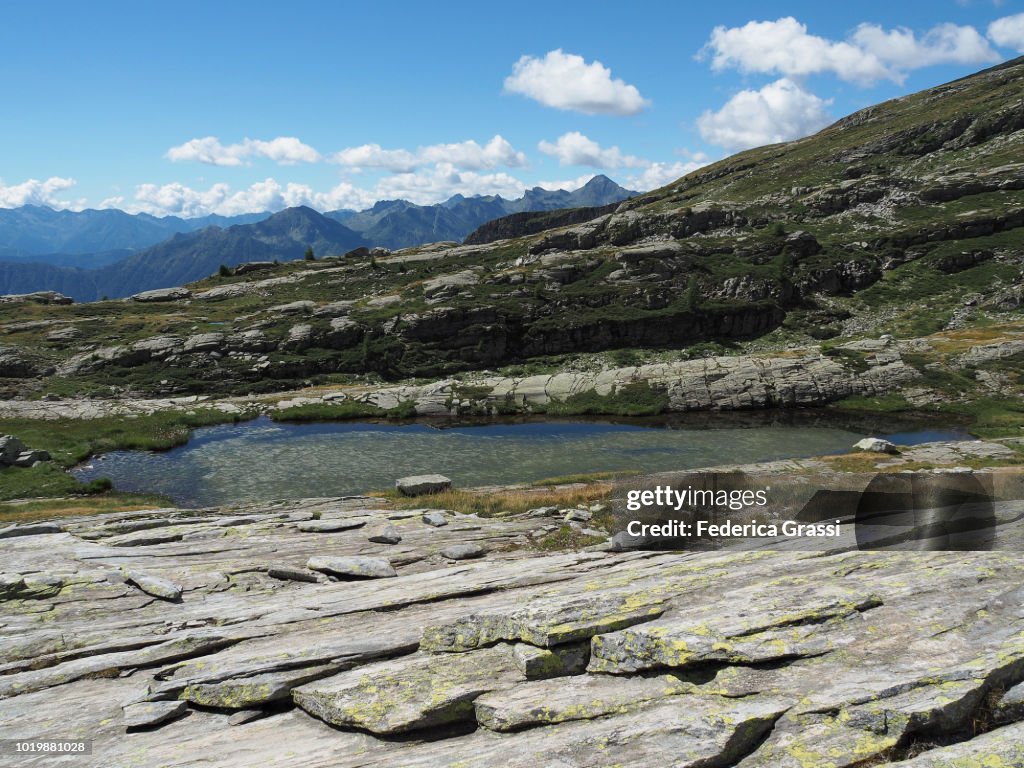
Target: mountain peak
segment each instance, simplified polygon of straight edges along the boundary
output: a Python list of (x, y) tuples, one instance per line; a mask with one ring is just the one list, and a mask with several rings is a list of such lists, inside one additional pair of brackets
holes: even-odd
[(322, 217), (322, 214), (310, 207), (305, 205), (290, 207), (274, 213), (264, 221), (266, 222), (275, 222), (300, 218), (316, 220)]

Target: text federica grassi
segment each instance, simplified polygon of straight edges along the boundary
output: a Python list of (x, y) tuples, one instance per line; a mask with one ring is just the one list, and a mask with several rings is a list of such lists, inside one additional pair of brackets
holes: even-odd
[(797, 537), (838, 537), (841, 532), (840, 520), (833, 523), (806, 524), (793, 521), (785, 521), (779, 524), (771, 523), (735, 523), (731, 522), (717, 523), (701, 520), (690, 523), (671, 519), (662, 523), (648, 524), (637, 521), (630, 521), (626, 528), (626, 534), (636, 537), (678, 538), (695, 537), (752, 538)]

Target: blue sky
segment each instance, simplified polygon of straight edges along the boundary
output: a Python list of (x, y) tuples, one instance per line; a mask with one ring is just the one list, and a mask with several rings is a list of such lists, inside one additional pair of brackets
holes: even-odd
[(230, 214), (306, 203), (320, 209), (369, 206), (374, 200), (400, 197), (427, 204), (458, 193), (516, 196), (532, 185), (573, 188), (598, 172), (636, 189), (649, 189), (743, 148), (806, 135), (859, 108), (962, 76), (1024, 52), (1024, 3), (985, 0), (884, 2), (695, 3), (523, 2), (498, 7), (476, 2), (360, 4), (291, 2), (63, 3), (5, 2), (0, 44), (4, 75), (0, 137), (0, 208), (32, 203), (61, 207), (115, 207), (164, 215)]

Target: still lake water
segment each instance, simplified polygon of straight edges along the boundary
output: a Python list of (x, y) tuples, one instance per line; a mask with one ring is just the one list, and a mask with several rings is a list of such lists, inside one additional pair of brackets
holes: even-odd
[[(393, 487), (396, 478), (411, 474), (442, 473), (461, 487), (529, 482), (572, 473), (620, 470), (662, 471), (844, 452), (871, 431), (862, 426), (738, 421), (714, 424), (707, 418), (670, 423), (587, 421), (539, 421), (442, 427), (421, 423), (397, 424), (358, 422), (299, 424), (276, 423), (264, 417), (252, 421), (197, 430), (188, 444), (166, 452), (116, 451), (94, 459), (73, 471), (80, 480), (109, 476), (119, 490), (167, 494), (182, 506), (201, 506), (257, 500), (346, 495)], [(912, 431), (884, 436), (903, 444), (963, 436), (959, 432)]]

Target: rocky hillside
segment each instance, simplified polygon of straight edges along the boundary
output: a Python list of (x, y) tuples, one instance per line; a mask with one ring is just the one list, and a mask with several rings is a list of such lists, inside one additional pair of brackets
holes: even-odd
[(561, 209), (553, 211), (523, 212), (501, 217), (483, 224), (467, 236), (463, 242), (468, 245), (478, 245), (505, 239), (517, 238), (551, 229), (582, 223), (614, 212), (618, 205), (614, 203), (606, 206)]
[[(742, 153), (699, 171), (588, 222), (478, 246), (439, 244), (389, 253), (358, 250), (347, 257), (208, 278), (162, 299), (51, 307), (23, 300), (0, 304), (0, 371), (15, 392), (167, 392), (277, 390), (304, 381), (328, 383), (368, 374), (390, 379), (433, 377), (483, 369), (547, 373), (583, 354), (608, 355), (604, 363), (667, 362), (747, 350), (811, 347), (852, 371), (868, 367), (862, 355), (834, 349), (849, 341), (887, 333), (899, 340), (991, 327), (993, 341), (1018, 337), (1024, 296), (1024, 164), (1018, 162), (1024, 137), (1024, 60), (1019, 59), (962, 80), (858, 112), (810, 138)], [(924, 369), (931, 359), (917, 361), (920, 375), (959, 386), (964, 377)], [(1002, 362), (1012, 386), (1017, 352)]]
[[(605, 543), (582, 551), (559, 551), (550, 543), (574, 526), (600, 542), (599, 504), (588, 509), (544, 507), (494, 520), (439, 510), (394, 508), (380, 499), (349, 497), (220, 509), (129, 512), (3, 528), (4, 573), (0, 579), (0, 738), (92, 741), (92, 755), (68, 759), (89, 766), (424, 766), (656, 766), (753, 768), (1019, 766), (1024, 758), (1024, 616), (1022, 612), (1021, 501), (998, 504), (999, 552), (858, 551), (848, 530), (829, 552), (612, 552)], [(18, 766), (53, 765), (50, 755), (20, 755)]]

